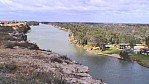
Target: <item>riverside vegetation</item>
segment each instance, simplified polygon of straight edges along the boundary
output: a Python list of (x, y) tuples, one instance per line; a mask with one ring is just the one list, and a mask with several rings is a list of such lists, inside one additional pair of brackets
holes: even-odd
[[(123, 49), (119, 49), (119, 44), (124, 43), (130, 44), (129, 45), (132, 50), (136, 44), (141, 44), (146, 46), (147, 48), (149, 45), (149, 25), (147, 24), (113, 24), (95, 23), (69, 23), (53, 22), (47, 23), (49, 22), (44, 22), (45, 24), (49, 24), (59, 28), (70, 32), (70, 40), (77, 45), (81, 46), (87, 50), (96, 54), (120, 54), (121, 52), (121, 57), (138, 61), (139, 63), (144, 65), (148, 67), (149, 65), (149, 55), (145, 55), (139, 54), (136, 55), (131, 53), (131, 52), (128, 53), (124, 51), (121, 50)], [(105, 47), (108, 45), (112, 45), (112, 47), (110, 48)], [(123, 53), (125, 54), (122, 54)]]
[[(27, 40), (27, 36), (26, 34), (30, 29), (29, 25), (34, 25), (34, 23), (35, 22), (28, 23), (30, 22), (25, 23), (23, 22), (24, 25), (15, 25), (15, 27), (9, 25), (11, 24), (13, 25), (17, 22), (8, 22), (9, 26), (1, 26), (0, 29), (0, 84), (99, 84), (100, 82), (100, 80), (95, 80), (87, 73), (89, 72), (88, 67), (80, 64), (72, 60), (71, 60), (65, 56), (63, 56), (48, 50), (49, 51), (39, 49), (39, 48), (36, 44), (30, 43)], [(38, 24), (36, 23), (35, 23), (36, 26)], [(8, 23), (4, 24), (7, 25), (7, 24)]]

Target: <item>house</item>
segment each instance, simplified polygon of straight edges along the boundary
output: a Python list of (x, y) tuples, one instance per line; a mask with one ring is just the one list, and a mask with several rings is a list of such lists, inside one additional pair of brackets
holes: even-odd
[(104, 48), (108, 49), (112, 47), (112, 45), (108, 44), (104, 46), (106, 47)]
[(120, 43), (119, 46), (120, 49), (125, 49), (129, 47), (129, 44), (124, 43)]
[(139, 50), (145, 47), (145, 46), (141, 44), (137, 44), (134, 46), (134, 50)]
[(136, 54), (142, 53), (141, 52), (141, 48), (142, 50), (145, 46), (141, 44), (136, 44), (133, 49), (133, 53)]
[(143, 48), (142, 48), (140, 52), (142, 54), (149, 55), (149, 48), (147, 47)]

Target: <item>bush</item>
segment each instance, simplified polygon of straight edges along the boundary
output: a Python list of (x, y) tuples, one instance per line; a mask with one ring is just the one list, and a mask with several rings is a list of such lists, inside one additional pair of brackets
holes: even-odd
[(129, 56), (128, 52), (124, 51), (121, 51), (120, 54), (121, 58), (123, 58), (125, 60), (130, 60), (130, 56)]
[(15, 45), (14, 43), (8, 42), (5, 44), (4, 43), (5, 48), (8, 48), (13, 49)]
[(9, 33), (14, 31), (15, 30), (11, 27), (9, 27), (5, 26), (7, 27), (4, 26), (2, 27), (0, 27), (0, 32), (5, 32)]
[(36, 44), (25, 42), (21, 43), (15, 42), (14, 43), (10, 42), (7, 42), (4, 44), (5, 48), (9, 48), (13, 49), (15, 46), (19, 46), (19, 47), (31, 49), (38, 50), (39, 48)]
[(9, 73), (16, 70), (17, 68), (17, 66), (13, 64), (0, 64), (0, 72), (5, 72)]
[[(55, 77), (51, 74), (43, 72), (34, 72), (31, 76), (27, 81), (31, 81), (29, 82), (34, 81), (35, 83), (38, 82), (37, 84), (39, 83), (44, 84), (48, 83), (49, 84), (67, 84), (66, 80), (63, 80), (65, 79)], [(37, 80), (38, 80), (38, 81), (37, 82)]]

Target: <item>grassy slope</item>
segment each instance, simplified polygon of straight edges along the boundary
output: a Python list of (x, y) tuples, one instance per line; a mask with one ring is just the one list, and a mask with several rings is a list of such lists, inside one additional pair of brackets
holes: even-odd
[(131, 53), (130, 57), (133, 59), (134, 59), (141, 64), (147, 67), (149, 67), (149, 55), (144, 55), (140, 54), (132, 55)]
[(105, 51), (103, 51), (103, 53), (108, 54), (120, 54), (121, 50), (117, 49), (113, 47)]
[(104, 51), (99, 50), (99, 48), (91, 50), (92, 47), (93, 49), (93, 47), (89, 45), (85, 45), (83, 48), (95, 54), (118, 54), (122, 51), (114, 47), (108, 49)]

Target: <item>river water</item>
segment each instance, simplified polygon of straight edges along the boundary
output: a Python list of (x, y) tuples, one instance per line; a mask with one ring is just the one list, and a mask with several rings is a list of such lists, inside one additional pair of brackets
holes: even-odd
[(140, 65), (135, 62), (134, 63), (123, 61), (121, 61), (115, 58), (102, 56), (93, 55), (88, 53), (83, 49), (77, 47), (69, 42), (69, 33), (54, 27), (49, 25), (40, 24), (39, 26), (31, 26), (31, 30), (29, 34), (28, 32), (28, 38), (30, 41), (35, 43), (42, 49), (52, 50), (52, 51), (60, 54), (65, 55), (73, 60), (74, 60), (84, 65), (88, 66), (90, 71), (89, 72), (91, 76), (95, 79), (99, 79), (101, 78), (108, 84), (149, 84), (149, 69), (144, 67)]

